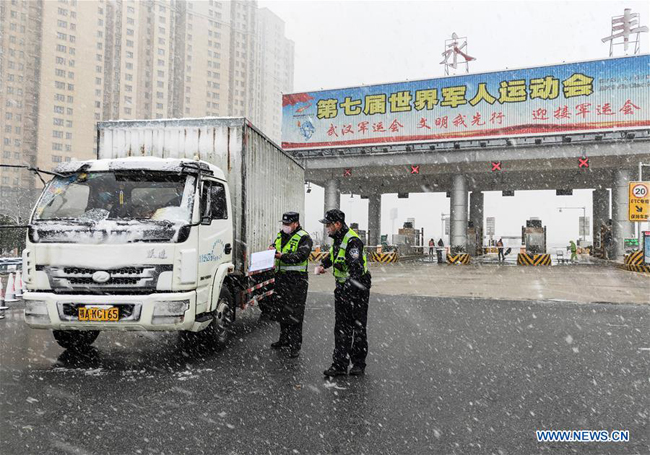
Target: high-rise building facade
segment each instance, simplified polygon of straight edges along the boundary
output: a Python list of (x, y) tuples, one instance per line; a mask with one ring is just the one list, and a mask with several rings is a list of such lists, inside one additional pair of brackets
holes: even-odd
[(293, 88), (294, 60), (294, 43), (285, 37), (285, 24), (280, 18), (267, 8), (260, 8), (257, 13), (257, 30), (255, 35), (257, 39), (256, 64), (259, 70), (255, 71), (256, 95), (253, 99), (255, 104), (250, 111), (253, 122), (276, 142), (280, 142), (282, 115), (282, 94), (291, 92)]
[[(0, 158), (1, 164), (27, 164), (48, 170), (62, 162), (96, 157), (96, 121), (118, 119), (220, 116), (245, 116), (276, 142), (280, 139), (281, 93), (291, 91), (293, 82), (293, 44), (284, 37), (284, 23), (267, 9), (258, 9), (257, 1), (141, 0), (3, 0), (0, 4), (0, 108), (3, 143)], [(0, 168), (0, 195), (18, 194), (33, 198), (29, 190), (40, 191), (41, 184), (33, 175), (24, 170)], [(4, 204), (0, 213), (16, 211)]]

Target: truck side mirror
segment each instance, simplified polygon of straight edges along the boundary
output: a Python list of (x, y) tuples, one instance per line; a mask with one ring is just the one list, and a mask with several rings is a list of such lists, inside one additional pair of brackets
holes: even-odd
[(202, 216), (201, 219), (201, 224), (204, 225), (210, 225), (212, 221), (212, 220), (211, 216)]

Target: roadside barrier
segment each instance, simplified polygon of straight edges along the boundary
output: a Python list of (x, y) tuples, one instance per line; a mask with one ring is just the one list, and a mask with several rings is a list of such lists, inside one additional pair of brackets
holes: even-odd
[(460, 253), (455, 255), (449, 254), (448, 253), (446, 257), (449, 264), (459, 264), (466, 265), (470, 264), (470, 255), (466, 253)]
[(315, 262), (319, 262), (321, 261), (328, 256), (328, 252), (311, 252), (309, 258), (310, 261)]
[(8, 307), (4, 306), (4, 293), (2, 283), (2, 279), (0, 279), (0, 314), (0, 319), (4, 319), (4, 311), (8, 309)]
[(376, 252), (371, 252), (367, 259), (372, 262), (387, 263), (394, 263), (398, 261), (398, 254), (395, 252), (380, 253)]
[(519, 253), (517, 259), (517, 264), (527, 266), (551, 266), (551, 254), (537, 254), (533, 255), (525, 253)]
[[(398, 262), (399, 258), (398, 254), (395, 252), (388, 252), (382, 253), (371, 251), (367, 251), (367, 258), (369, 262), (389, 263), (393, 263)], [(311, 252), (309, 258), (309, 260), (313, 262), (320, 262), (330, 254), (327, 252)]]
[(644, 264), (644, 256), (643, 251), (637, 251), (629, 255), (625, 255), (624, 260), (623, 268), (629, 271), (644, 273), (650, 273), (650, 266)]
[(23, 283), (22, 278), (21, 271), (17, 271), (15, 276), (15, 280), (14, 284), (15, 292), (16, 297), (22, 297), (23, 295)]
[(8, 278), (6, 291), (5, 298), (5, 302), (17, 302), (15, 291), (15, 284), (14, 277), (13, 273), (11, 273)]
[(624, 264), (627, 265), (643, 265), (644, 255), (643, 256), (643, 251), (637, 251), (628, 255), (625, 255), (624, 260)]

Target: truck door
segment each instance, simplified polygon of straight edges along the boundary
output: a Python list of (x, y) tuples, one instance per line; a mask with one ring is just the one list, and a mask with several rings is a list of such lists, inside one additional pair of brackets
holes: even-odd
[[(230, 211), (229, 196), (227, 192), (227, 186), (222, 181), (204, 178), (202, 184), (200, 207), (201, 217), (201, 224), (199, 228), (199, 262), (198, 266), (199, 274), (199, 301), (206, 299), (209, 303), (210, 295), (210, 285), (217, 269), (222, 263), (232, 262), (233, 238), (232, 215)], [(202, 293), (207, 292), (207, 296)]]

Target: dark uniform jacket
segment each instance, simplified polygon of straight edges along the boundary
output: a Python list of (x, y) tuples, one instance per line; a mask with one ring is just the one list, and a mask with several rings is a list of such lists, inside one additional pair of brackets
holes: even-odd
[[(308, 285), (308, 273), (303, 273), (295, 271), (288, 271), (275, 274), (275, 289), (277, 306), (276, 308), (278, 321), (286, 320), (288, 321), (302, 318), (304, 314), (304, 308), (307, 295)], [(312, 249), (313, 241), (309, 235), (304, 235), (300, 240), (296, 253), (290, 253), (282, 254), (281, 261), (287, 264), (298, 264), (308, 259)], [(297, 232), (303, 228), (299, 226), (296, 231), (289, 234), (281, 233), (281, 244), (283, 248), (293, 236)], [(270, 246), (275, 247), (275, 242)]]
[[(354, 237), (349, 240), (347, 245), (345, 258), (350, 277), (348, 281), (353, 280), (359, 283), (369, 289), (371, 284), (371, 277), (369, 272), (364, 272), (363, 260), (364, 244), (360, 238)], [(335, 259), (337, 257), (343, 238), (349, 230), (348, 226), (344, 225), (342, 229), (333, 236), (334, 243), (332, 247)], [(321, 263), (324, 268), (328, 268), (334, 266), (329, 255), (323, 259)], [(346, 285), (350, 285), (346, 281)]]

